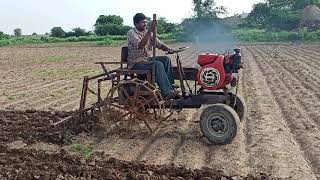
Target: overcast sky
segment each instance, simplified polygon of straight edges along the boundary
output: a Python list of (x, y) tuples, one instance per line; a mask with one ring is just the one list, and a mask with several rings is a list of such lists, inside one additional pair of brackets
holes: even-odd
[[(192, 15), (192, 0), (1, 0), (0, 13), (0, 30), (8, 34), (13, 34), (13, 29), (20, 27), (24, 34), (31, 34), (35, 32), (39, 34), (49, 32), (52, 27), (59, 26), (68, 31), (75, 27), (80, 27), (89, 30), (93, 29), (93, 25), (98, 16), (102, 14), (106, 15), (110, 15), (114, 14), (119, 15), (124, 18), (124, 24), (132, 26), (132, 18), (135, 13), (142, 12), (151, 17), (153, 13), (155, 13), (166, 18), (171, 22), (179, 23), (184, 18)], [(227, 7), (228, 11), (231, 15), (235, 13), (239, 14), (245, 12), (250, 12), (252, 5), (263, 0), (216, 0), (217, 4)]]

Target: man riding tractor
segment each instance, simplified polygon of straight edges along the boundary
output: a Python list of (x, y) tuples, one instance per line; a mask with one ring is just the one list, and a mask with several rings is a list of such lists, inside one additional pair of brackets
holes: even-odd
[[(201, 132), (210, 143), (219, 144), (228, 144), (233, 140), (239, 130), (240, 120), (245, 119), (246, 108), (245, 101), (237, 95), (239, 84), (239, 71), (242, 67), (243, 62), (240, 48), (236, 48), (232, 54), (226, 52), (225, 54), (203, 53), (198, 55), (197, 63), (201, 67), (195, 68), (182, 67), (179, 54), (188, 48), (184, 47), (173, 50), (156, 38), (156, 15), (153, 16), (153, 22), (151, 26), (152, 33), (146, 29), (146, 17), (142, 14), (136, 14), (134, 18), (135, 27), (128, 32), (128, 47), (122, 47), (121, 52), (121, 62), (95, 62), (101, 65), (103, 72), (97, 75), (84, 77), (79, 109), (76, 114), (55, 122), (52, 126), (56, 127), (79, 119), (83, 119), (89, 115), (98, 112), (101, 118), (115, 124), (109, 127), (124, 128), (128, 130), (138, 130), (148, 129), (150, 133), (154, 133), (157, 129), (161, 128), (162, 123), (168, 119), (175, 110), (180, 110), (188, 108), (193, 108), (198, 109), (203, 107), (199, 120)], [(171, 68), (171, 61), (168, 57), (164, 56), (157, 57), (155, 51), (156, 47), (176, 56), (177, 67)], [(97, 96), (97, 102), (91, 104), (87, 106), (88, 93)], [(102, 83), (107, 83), (104, 87), (111, 87), (106, 94), (106, 98), (102, 99)], [(181, 95), (179, 95), (174, 86), (174, 79), (179, 80), (180, 84)], [(110, 69), (105, 66), (109, 64), (120, 64), (120, 66), (114, 69)], [(94, 81), (97, 82), (96, 91), (88, 84)], [(151, 43), (153, 48), (153, 59), (149, 56), (148, 52), (151, 48)], [(194, 82), (194, 91), (190, 87), (188, 81)], [(155, 82), (159, 85), (161, 92), (154, 86)], [(129, 69), (123, 67), (123, 63), (127, 64)], [(162, 96), (167, 97), (164, 101)], [(170, 113), (164, 111), (168, 109)], [(134, 78), (136, 74), (138, 79)]]
[[(158, 22), (154, 21), (151, 24), (151, 31), (147, 31), (147, 19), (145, 15), (141, 13), (137, 13), (133, 19), (135, 27), (128, 31), (128, 56), (129, 68), (135, 70), (151, 70), (153, 65), (155, 65), (155, 82), (158, 84), (162, 94), (166, 99), (170, 99), (174, 98), (178, 96), (179, 92), (175, 90), (176, 85), (174, 84), (174, 80), (172, 67), (170, 58), (166, 56), (162, 56), (150, 57), (149, 51), (152, 51), (153, 37), (152, 31), (154, 33)], [(174, 52), (168, 46), (156, 38), (156, 48), (160, 49), (169, 53)], [(140, 63), (144, 61), (153, 61), (153, 64)]]

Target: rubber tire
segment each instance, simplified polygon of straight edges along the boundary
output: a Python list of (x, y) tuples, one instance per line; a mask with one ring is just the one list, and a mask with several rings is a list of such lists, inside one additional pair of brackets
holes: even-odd
[[(238, 128), (239, 128), (240, 120), (238, 114), (230, 106), (223, 104), (216, 104), (205, 108), (202, 113), (200, 117), (200, 128), (202, 133), (211, 144), (223, 145), (231, 143), (235, 136), (236, 136)], [(227, 120), (228, 126), (229, 126), (228, 130), (224, 136), (220, 137), (218, 137), (212, 134), (209, 129), (207, 125), (209, 118), (210, 114), (218, 114)]]
[(234, 109), (238, 115), (240, 119), (240, 121), (243, 121), (245, 119), (247, 111), (247, 108), (246, 103), (243, 97), (241, 97), (237, 96), (236, 103)]

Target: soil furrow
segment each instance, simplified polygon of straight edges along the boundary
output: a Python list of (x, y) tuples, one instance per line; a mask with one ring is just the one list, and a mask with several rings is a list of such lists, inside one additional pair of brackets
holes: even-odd
[[(40, 88), (37, 94), (33, 94), (30, 96), (26, 98), (23, 98), (13, 102), (5, 103), (3, 105), (5, 108), (14, 107), (18, 105), (22, 105), (22, 103), (28, 103), (24, 105), (30, 105), (35, 101), (47, 98), (50, 98), (55, 95), (53, 94), (58, 94), (63, 91), (63, 93), (67, 93), (65, 91), (69, 92), (69, 89), (76, 89), (76, 87), (72, 87), (69, 83), (64, 83), (59, 86), (55, 85), (53, 89), (45, 89), (45, 88), (40, 90)], [(75, 82), (77, 81), (73, 80), (69, 82)]]
[[(281, 46), (283, 47), (290, 50), (290, 53), (296, 54), (298, 56), (305, 57), (309, 57), (305, 60), (311, 63), (314, 63), (312, 64), (316, 66), (312, 66), (320, 71), (320, 61), (319, 63), (318, 58), (320, 54), (315, 51), (311, 51), (307, 50), (307, 48), (298, 47), (290, 46), (286, 45), (288, 46)], [(280, 49), (282, 49), (281, 47)], [(301, 53), (298, 53), (299, 52)]]
[[(276, 76), (274, 71), (272, 74), (272, 70), (269, 64), (265, 63), (265, 55), (258, 54), (255, 56), (253, 56), (253, 59), (259, 68), (262, 74), (266, 77), (266, 81), (274, 96), (278, 107), (283, 115), (282, 116), (286, 121), (290, 129), (289, 130), (296, 140), (292, 140), (292, 144), (298, 145), (304, 153), (303, 153), (307, 158), (307, 162), (310, 162), (315, 173), (319, 173), (320, 158), (318, 155), (320, 151), (318, 147), (320, 147), (320, 140), (316, 137), (320, 132), (316, 126), (312, 125), (312, 121), (310, 121), (306, 115), (301, 109), (299, 104), (281, 80), (278, 75), (278, 71)], [(255, 52), (253, 49), (251, 53)], [(290, 106), (287, 105), (290, 104)]]
[[(293, 55), (292, 53), (287, 50), (281, 49), (281, 48), (277, 50), (282, 54), (274, 57), (271, 57), (277, 59), (280, 57), (278, 56), (284, 57), (290, 59), (291, 64), (292, 63), (304, 72), (306, 73), (306, 75), (318, 77), (320, 78), (319, 69), (313, 64), (309, 62), (308, 63), (308, 59), (304, 57), (300, 54)], [(264, 47), (268, 48), (270, 47), (266, 46)], [(269, 52), (268, 55), (270, 56)]]
[(249, 162), (251, 167), (256, 174), (259, 171), (270, 172), (271, 174), (275, 174), (280, 177), (287, 178), (301, 179), (310, 176), (316, 179), (312, 169), (309, 165), (302, 153), (286, 122), (280, 109), (281, 103), (280, 105), (276, 103), (277, 96), (273, 97), (271, 86), (267, 81), (256, 63), (254, 55), (256, 52), (252, 50), (250, 46), (246, 46), (245, 48), (248, 52), (246, 54), (247, 56), (245, 76), (246, 89), (248, 98), (248, 115), (247, 119), (248, 127), (247, 131), (250, 137), (250, 142), (248, 142)]
[[(308, 119), (309, 119), (313, 120), (310, 126), (314, 126), (313, 122), (314, 123), (318, 124), (319, 127), (320, 125), (320, 114), (317, 112), (320, 112), (320, 102), (316, 94), (315, 94), (309, 91), (311, 90), (305, 88), (296, 78), (292, 76), (292, 73), (284, 69), (277, 59), (270, 59), (270, 55), (269, 58), (265, 58), (267, 64), (271, 66), (274, 69), (273, 74), (277, 74), (274, 72), (277, 72), (282, 78), (282, 82), (291, 93), (295, 95), (294, 98), (295, 96), (296, 101), (298, 101), (300, 106), (303, 110), (306, 115), (307, 113)], [(266, 50), (264, 47), (261, 53), (263, 54), (267, 54)]]
[[(307, 72), (303, 72), (304, 70), (297, 67), (293, 66), (291, 61), (289, 61), (284, 57), (280, 57), (281, 60), (278, 61), (282, 66), (285, 70), (291, 72), (291, 73), (304, 87), (309, 89), (313, 91), (319, 100), (320, 98), (320, 91), (318, 87), (320, 86), (320, 80), (318, 79), (316, 79), (311, 76), (306, 76)], [(268, 54), (264, 54), (267, 56), (268, 56)]]

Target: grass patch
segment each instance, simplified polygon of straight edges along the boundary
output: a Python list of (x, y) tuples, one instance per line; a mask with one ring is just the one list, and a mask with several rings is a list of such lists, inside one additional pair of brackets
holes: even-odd
[(101, 46), (109, 46), (114, 45), (116, 41), (113, 40), (109, 38), (106, 39), (102, 40), (104, 41), (98, 41), (97, 40), (96, 45)]
[(238, 30), (233, 30), (231, 34), (233, 38), (238, 40), (242, 42), (297, 42), (295, 41), (302, 42), (319, 42), (320, 40), (320, 30), (311, 32), (303, 29), (299, 31), (290, 32), (286, 31), (274, 32), (261, 29), (236, 29)]
[[(7, 38), (1, 39), (0, 40), (0, 47), (2, 46), (17, 45), (34, 44), (51, 43), (55, 43), (76, 42), (94, 42), (99, 46), (111, 46), (120, 45), (127, 41), (127, 36), (114, 35), (102, 36), (97, 36), (93, 35), (94, 36), (67, 37), (69, 38), (59, 38), (47, 36), (30, 36), (16, 37), (12, 36)], [(162, 40), (167, 40), (174, 39), (174, 34), (170, 33), (171, 34), (164, 34), (158, 35), (158, 38)]]
[(15, 101), (16, 100), (16, 96), (9, 96), (7, 99), (11, 101)]
[(83, 157), (87, 159), (88, 158), (92, 155), (93, 151), (93, 148), (89, 147), (86, 146), (82, 144), (76, 143), (77, 144), (73, 144), (71, 147), (71, 148), (74, 152), (78, 153)]
[[(201, 33), (199, 36), (201, 42), (213, 42), (217, 43), (222, 42), (247, 42), (251, 43), (262, 42), (320, 42), (320, 30), (314, 31), (309, 31), (306, 29), (299, 29), (295, 31), (272, 31), (264, 29), (241, 28), (237, 28), (230, 31), (231, 32), (227, 31), (223, 33), (217, 33), (210, 36), (206, 34), (202, 37), (203, 39), (201, 40)], [(176, 42), (192, 42), (195, 40), (194, 36), (189, 34), (185, 32), (178, 32), (175, 36)]]

